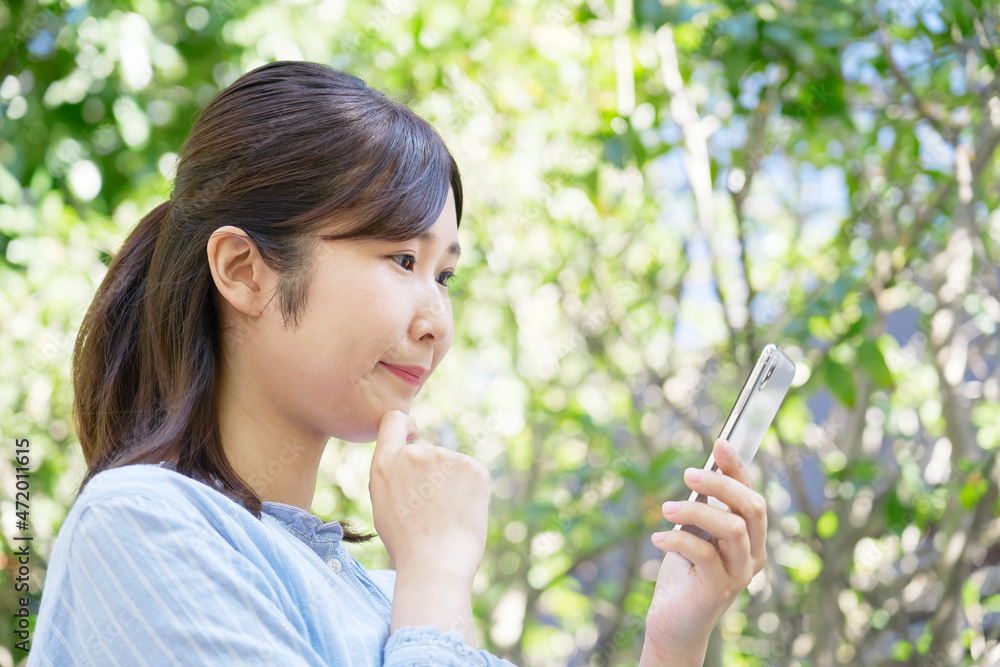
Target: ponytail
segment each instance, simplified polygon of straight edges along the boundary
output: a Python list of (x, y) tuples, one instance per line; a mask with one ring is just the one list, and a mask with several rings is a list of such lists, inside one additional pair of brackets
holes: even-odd
[(220, 481), (224, 491), (260, 518), (261, 501), (232, 468), (222, 450), (217, 421), (215, 379), (218, 332), (214, 302), (209, 289), (210, 273), (203, 254), (177, 263), (168, 244), (156, 244), (171, 222), (172, 202), (164, 202), (145, 216), (127, 238), (110, 266), (83, 321), (75, 345), (73, 362), (74, 418), (88, 469), (80, 490), (100, 471), (125, 465), (171, 461), (178, 472), (206, 482)]
[(158, 236), (165, 220), (170, 214), (170, 202), (164, 202), (146, 215), (129, 235), (111, 264), (83, 320), (74, 346), (72, 378), (74, 389), (74, 419), (84, 456), (90, 470), (83, 485), (97, 472), (110, 467), (136, 436), (136, 424), (152, 422), (151, 410), (141, 410), (140, 395), (149, 391), (148, 376), (143, 383), (139, 354), (146, 280)]

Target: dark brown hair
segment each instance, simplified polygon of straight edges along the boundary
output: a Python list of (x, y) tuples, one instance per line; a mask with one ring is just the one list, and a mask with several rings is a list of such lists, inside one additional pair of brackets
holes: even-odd
[[(200, 114), (181, 151), (172, 196), (142, 219), (115, 256), (82, 323), (73, 356), (74, 416), (88, 471), (80, 490), (102, 470), (137, 463), (173, 462), (178, 472), (201, 481), (219, 480), (223, 491), (260, 518), (261, 501), (225, 458), (218, 427), (217, 372), (221, 362), (220, 313), (206, 254), (207, 239), (218, 226), (233, 225), (245, 231), (269, 266), (279, 274), (278, 297), (283, 319), (296, 325), (306, 297), (317, 238), (375, 237), (396, 240), (415, 238), (434, 225), (452, 188), (459, 221), (462, 213), (462, 188), (457, 164), (434, 129), (405, 106), (368, 87), (361, 79), (318, 64), (305, 62), (273, 62), (249, 72), (219, 94)], [(344, 528), (344, 540), (358, 543), (375, 537)]]

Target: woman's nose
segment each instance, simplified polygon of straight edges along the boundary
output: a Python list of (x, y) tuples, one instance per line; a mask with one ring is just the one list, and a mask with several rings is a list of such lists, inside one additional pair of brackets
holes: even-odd
[(420, 300), (411, 325), (412, 334), (415, 339), (420, 340), (427, 338), (438, 342), (449, 339), (453, 327), (451, 306), (446, 290), (435, 281), (433, 286), (426, 287), (421, 291)]

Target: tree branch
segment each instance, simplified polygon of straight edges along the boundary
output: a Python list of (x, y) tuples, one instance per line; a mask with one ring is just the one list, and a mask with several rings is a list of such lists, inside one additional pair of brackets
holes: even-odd
[[(616, 637), (627, 614), (624, 609), (626, 599), (632, 588), (632, 582), (639, 570), (641, 564), (640, 559), (643, 542), (639, 540), (630, 540), (626, 546), (625, 570), (620, 579), (620, 586), (617, 596), (613, 603), (614, 612), (607, 627), (601, 632), (593, 650), (602, 654), (606, 653), (605, 647), (609, 645), (618, 650)], [(586, 664), (590, 664), (590, 660), (586, 660)]]
[(732, 320), (721, 285), (721, 264), (715, 237), (713, 188), (707, 139), (715, 129), (710, 126), (715, 117), (700, 119), (695, 104), (686, 88), (680, 70), (672, 29), (668, 23), (658, 29), (656, 35), (656, 45), (660, 60), (663, 82), (671, 97), (671, 115), (681, 128), (684, 139), (686, 172), (695, 198), (697, 220), (709, 250), (709, 263), (725, 324), (728, 330), (731, 351), (736, 359), (737, 329)]
[(957, 137), (954, 129), (945, 124), (944, 120), (936, 115), (913, 87), (912, 83), (896, 62), (892, 52), (893, 42), (884, 26), (880, 25), (878, 31), (882, 38), (881, 43), (882, 48), (894, 76), (912, 98), (917, 111), (929, 122), (945, 141), (954, 144)]

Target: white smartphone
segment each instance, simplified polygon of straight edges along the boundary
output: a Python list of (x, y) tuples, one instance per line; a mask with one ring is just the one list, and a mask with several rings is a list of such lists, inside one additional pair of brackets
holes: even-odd
[[(786, 395), (795, 374), (795, 364), (775, 344), (768, 344), (762, 351), (720, 433), (740, 456), (748, 468)], [(727, 506), (719, 500), (691, 491), (688, 501), (704, 502), (728, 510)], [(708, 540), (712, 540), (712, 535), (698, 527), (676, 524), (672, 530), (684, 530)], [(704, 466), (706, 470), (719, 470), (714, 461), (714, 455), (710, 454)]]

